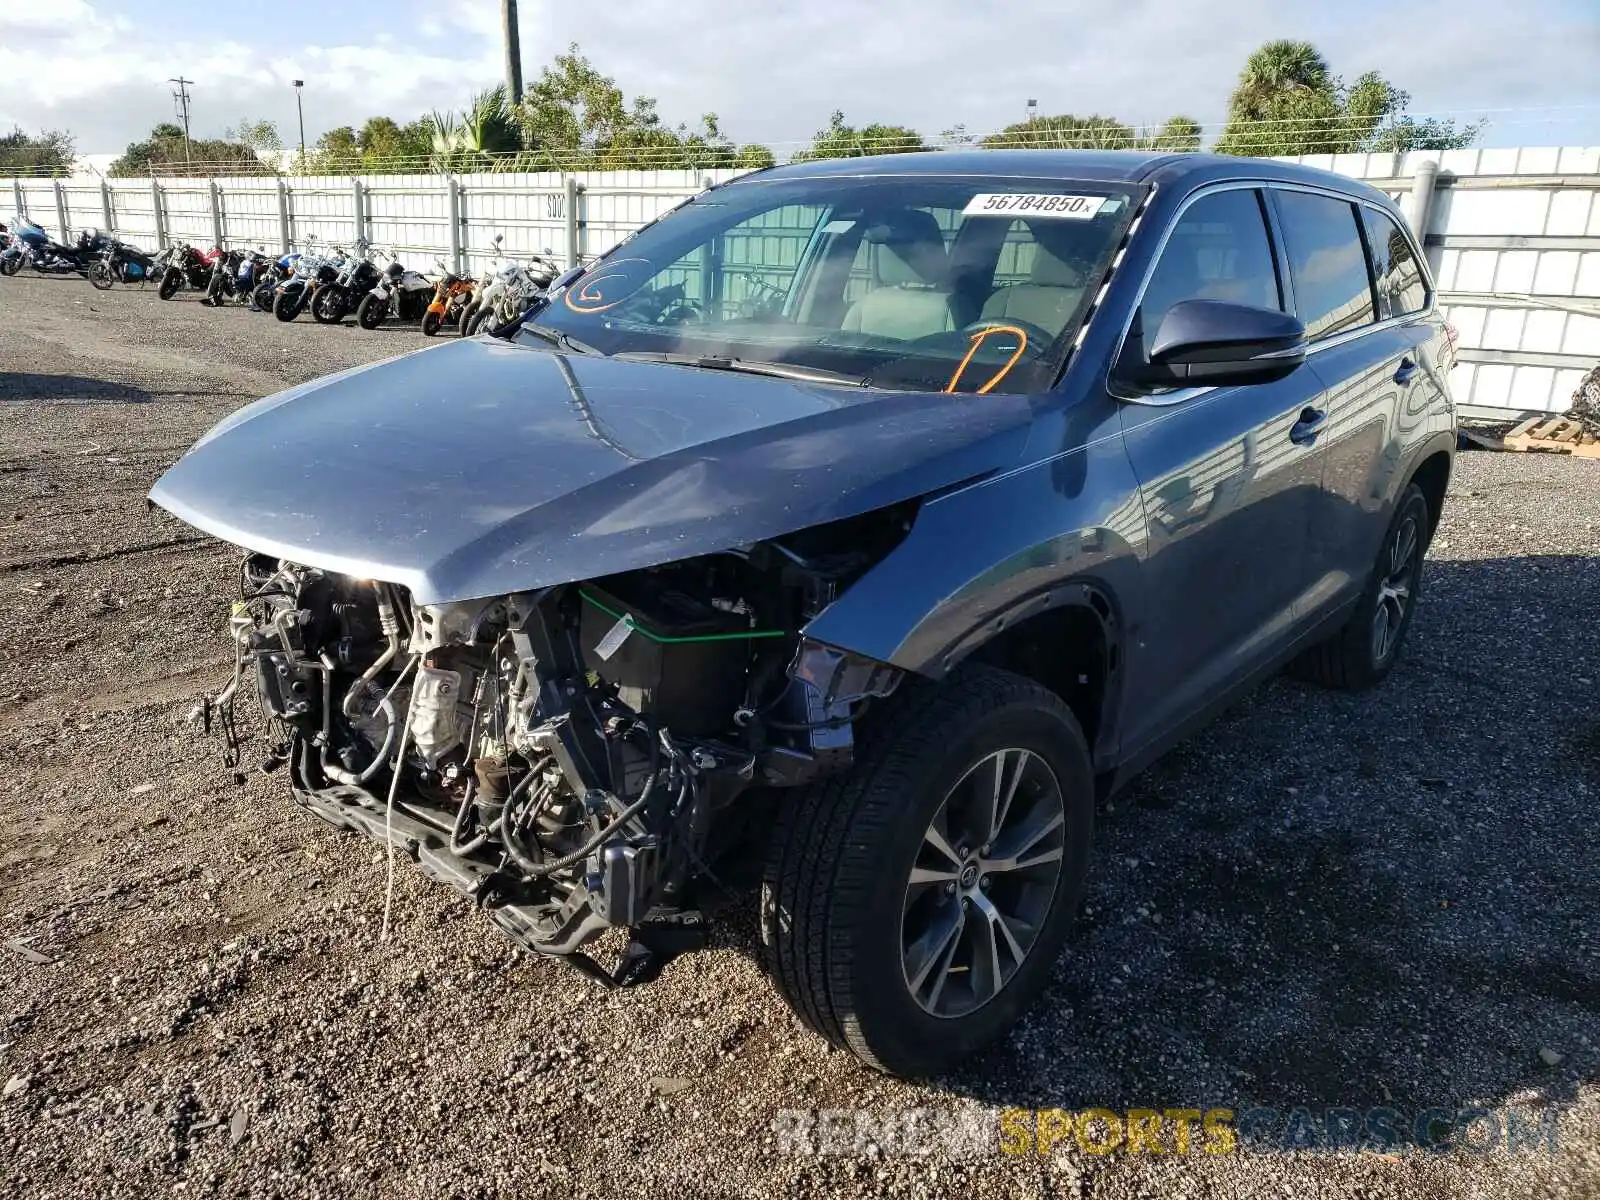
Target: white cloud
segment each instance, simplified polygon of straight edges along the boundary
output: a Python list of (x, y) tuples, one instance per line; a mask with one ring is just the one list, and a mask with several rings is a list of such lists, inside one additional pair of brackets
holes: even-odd
[[(573, 40), (629, 93), (655, 95), (666, 120), (694, 122), (703, 112), (717, 111), (731, 137), (789, 147), (805, 140), (839, 107), (851, 121), (904, 123), (931, 135), (959, 122), (980, 133), (1022, 118), (1026, 98), (1038, 98), (1041, 112), (1099, 113), (1133, 122), (1155, 122), (1180, 111), (1207, 122), (1221, 118), (1236, 74), (1251, 48), (1272, 37), (1314, 40), (1346, 78), (1375, 67), (1413, 94), (1413, 111), (1519, 109), (1537, 105), (1589, 105), (1561, 125), (1534, 125), (1526, 113), (1493, 113), (1489, 139), (1498, 144), (1600, 141), (1600, 22), (1590, 0), (1524, 0), (1513, 12), (1498, 0), (1418, 0), (1401, 15), (1377, 0), (1311, 6), (1275, 0), (1123, 0), (1093, 5), (1069, 0), (1015, 0), (1001, 8), (959, 0), (773, 0), (758, 6), (729, 0), (642, 0), (577, 8), (565, 0), (522, 0), (525, 73), (528, 78)], [(307, 136), (383, 112), (404, 120), (433, 108), (457, 107), (501, 72), (497, 4), (358, 0), (338, 10), (344, 29), (371, 27), (371, 34), (318, 39), (312, 24), (305, 44), (296, 45), (292, 27), (274, 33), (263, 56), (254, 34), (152, 29), (122, 8), (135, 0), (0, 0), (0, 126), (67, 128), (85, 153), (118, 150), (173, 114), (168, 76), (180, 69), (193, 80), (194, 132), (211, 137), (242, 117), (274, 119), (288, 142), (295, 137), (294, 78), (304, 78)]]

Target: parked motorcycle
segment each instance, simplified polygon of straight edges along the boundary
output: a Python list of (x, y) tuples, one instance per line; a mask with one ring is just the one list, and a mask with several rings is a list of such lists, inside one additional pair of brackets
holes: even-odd
[(338, 277), (343, 259), (341, 251), (333, 247), (334, 253), (326, 256), (302, 255), (290, 276), (278, 285), (272, 305), (272, 312), (279, 321), (290, 322), (309, 306), (318, 288), (334, 282)]
[(148, 283), (156, 269), (156, 258), (114, 238), (88, 269), (88, 279), (97, 290), (109, 290), (117, 283)]
[(434, 282), (396, 260), (389, 263), (378, 282), (361, 300), (356, 312), (357, 322), (364, 330), (375, 330), (391, 316), (404, 321), (417, 320), (425, 314), (436, 288)]
[(449, 270), (441, 260), (435, 263), (442, 276), (435, 285), (434, 296), (422, 318), (421, 331), (426, 336), (436, 336), (443, 325), (459, 321), (475, 290), (474, 280)]
[(230, 299), (240, 304), (247, 303), (251, 298), (258, 275), (270, 261), (261, 250), (232, 249), (228, 251), (215, 262), (202, 304), (220, 308)]
[(112, 239), (96, 230), (82, 230), (72, 246), (57, 242), (40, 226), (25, 218), (17, 218), (14, 224), (11, 241), (0, 256), (0, 274), (14, 275), (26, 264), (41, 273), (60, 274), (74, 273), (86, 274), (94, 261), (101, 255)]
[(185, 243), (176, 243), (172, 248), (158, 290), (159, 297), (163, 300), (171, 300), (181, 289), (188, 288), (203, 292), (207, 290), (217, 261), (224, 257), (224, 252), (216, 246), (204, 253)]
[(457, 321), (457, 334), (466, 337), (475, 314), (482, 305), (483, 297), (496, 278), (503, 261), (500, 256), (504, 234), (497, 234), (492, 240), (489, 260), (480, 271), (462, 308)]
[(463, 332), (463, 336), (472, 336), (485, 329), (495, 328), (517, 318), (542, 295), (560, 272), (560, 267), (553, 259), (536, 254), (526, 263), (508, 262), (501, 267), (494, 281), (485, 289), (480, 303)]
[(353, 309), (358, 308), (359, 299), (379, 283), (381, 277), (377, 259), (389, 257), (363, 240), (358, 241), (355, 253), (344, 260), (337, 276), (331, 283), (316, 289), (310, 306), (314, 319), (320, 323), (337, 324)]
[(272, 312), (278, 286), (291, 276), (296, 265), (302, 256), (298, 253), (289, 253), (269, 261), (256, 275), (253, 289), (249, 296), (252, 311)]

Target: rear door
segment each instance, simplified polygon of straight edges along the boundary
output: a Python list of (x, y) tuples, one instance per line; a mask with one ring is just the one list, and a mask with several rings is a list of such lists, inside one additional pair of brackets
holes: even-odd
[[(1296, 601), (1309, 584), (1305, 546), (1322, 474), (1314, 416), (1321, 386), (1313, 371), (1303, 366), (1281, 381), (1242, 387), (1185, 389), (1149, 396), (1125, 396), (1120, 409), (1126, 449), (1141, 487), (1148, 531), (1143, 564), (1151, 604), (1127, 690), (1128, 747), (1163, 738), (1230, 684), (1277, 654), (1295, 633)], [(1164, 314), (1176, 302), (1201, 297), (1285, 310), (1289, 305), (1258, 188), (1232, 187), (1204, 192), (1179, 214), (1153, 269), (1120, 360), (1146, 353)]]
[(1323, 492), (1313, 516), (1307, 551), (1313, 582), (1301, 605), (1308, 620), (1330, 612), (1359, 594), (1372, 566), (1402, 470), (1407, 425), (1420, 423), (1439, 394), (1429, 347), (1432, 325), (1416, 318), (1428, 307), (1427, 289), (1410, 242), (1388, 213), (1344, 196), (1276, 187), (1272, 194), (1292, 279), (1297, 313), (1307, 327), (1311, 344), (1310, 365), (1324, 385)]

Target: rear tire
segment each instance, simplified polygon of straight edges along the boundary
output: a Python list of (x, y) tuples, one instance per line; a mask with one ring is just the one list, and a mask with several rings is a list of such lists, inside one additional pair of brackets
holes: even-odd
[(174, 266), (165, 271), (158, 289), (158, 295), (161, 300), (171, 300), (182, 286), (184, 282), (182, 272)]
[[(1082, 897), (1093, 821), (1093, 771), (1088, 747), (1073, 714), (1057, 696), (1027, 679), (992, 667), (965, 667), (939, 685), (910, 679), (863, 730), (853, 770), (781, 798), (761, 892), (760, 924), (771, 976), (806, 1025), (877, 1070), (912, 1078), (942, 1073), (1000, 1037), (1045, 987)], [(998, 835), (977, 847), (988, 817), (997, 764), (1014, 772)], [(1024, 896), (1029, 906), (1026, 924), (1013, 911)], [(1023, 950), (1019, 960), (1001, 935)]]
[(1335, 634), (1303, 653), (1291, 666), (1291, 673), (1306, 681), (1341, 690), (1360, 691), (1382, 682), (1397, 661), (1419, 598), (1423, 559), (1432, 535), (1431, 514), (1425, 496), (1415, 483), (1410, 483), (1400, 497), (1367, 584), (1354, 611)]
[(356, 322), (365, 330), (374, 330), (383, 324), (388, 315), (388, 302), (386, 298), (381, 297), (369, 292), (361, 301), (356, 310)]
[(20, 269), (23, 257), (19, 254), (0, 257), (0, 273), (7, 277), (15, 276)]

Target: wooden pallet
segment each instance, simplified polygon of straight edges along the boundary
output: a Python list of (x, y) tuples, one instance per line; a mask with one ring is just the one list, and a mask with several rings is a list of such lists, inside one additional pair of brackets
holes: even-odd
[(1577, 422), (1567, 418), (1534, 417), (1524, 421), (1505, 435), (1503, 441), (1504, 449), (1523, 452), (1546, 452), (1567, 453), (1579, 457), (1600, 459), (1600, 442)]

